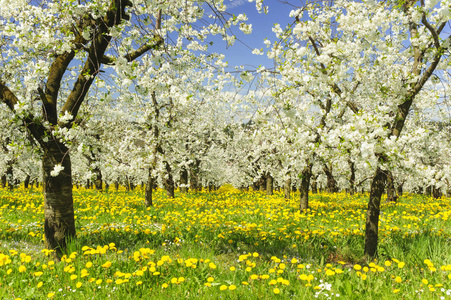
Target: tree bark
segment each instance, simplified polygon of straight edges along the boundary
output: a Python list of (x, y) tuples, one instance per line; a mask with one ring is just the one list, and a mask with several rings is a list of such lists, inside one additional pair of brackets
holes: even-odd
[(354, 195), (356, 193), (355, 180), (355, 163), (350, 158), (348, 162), (349, 163), (350, 171), (350, 177), (349, 179), (350, 187), (349, 191), (350, 195)]
[(365, 246), (364, 255), (369, 258), (373, 258), (376, 254), (378, 242), (378, 224), (380, 212), (380, 207), (381, 197), (384, 191), (387, 178), (387, 173), (378, 167), (377, 167), (375, 175), (372, 181), (370, 191), (370, 196), (366, 216), (365, 242)]
[(194, 162), (190, 164), (189, 173), (190, 189), (193, 191), (199, 191), (199, 180), (198, 176), (200, 163), (200, 160), (196, 159), (195, 160)]
[(188, 172), (185, 167), (186, 166), (183, 166), (180, 171), (180, 192), (183, 193), (187, 193), (188, 191)]
[(260, 191), (262, 192), (266, 191), (266, 176), (262, 174), (259, 182), (260, 186)]
[(289, 199), (291, 199), (291, 178), (289, 178), (285, 180), (284, 191), (284, 198), (288, 200)]
[(93, 171), (95, 175), (94, 186), (95, 184), (95, 189), (98, 191), (102, 191), (103, 188), (103, 184), (102, 175), (100, 168), (96, 167)]
[(323, 167), (323, 169), (326, 175), (327, 179), (327, 192), (330, 193), (334, 193), (338, 192), (337, 182), (336, 181), (333, 175), (332, 170), (332, 166), (330, 165), (324, 164)]
[[(45, 248), (56, 250), (57, 257), (63, 254), (69, 241), (74, 238), (76, 233), (75, 227), (72, 192), (72, 177), (70, 156), (66, 147), (62, 144), (56, 141), (51, 141), (44, 150), (42, 162), (45, 221), (44, 229), (45, 235)], [(56, 176), (52, 176), (51, 173), (57, 164), (61, 164), (64, 169)]]
[(164, 176), (163, 183), (164, 187), (166, 191), (166, 194), (168, 198), (174, 198), (174, 183), (172, 174), (172, 170), (168, 162), (164, 161), (166, 172), (166, 176)]
[(145, 206), (148, 207), (153, 206), (153, 197), (152, 199), (153, 188), (155, 180), (152, 175), (152, 170), (153, 169), (149, 168), (148, 180), (146, 185), (145, 196)]
[(30, 188), (29, 187), (31, 176), (27, 174), (25, 179), (24, 182), (24, 188), (26, 189)]
[(269, 195), (273, 195), (273, 178), (269, 172), (268, 171), (266, 178), (266, 194)]
[(301, 174), (300, 197), (300, 210), (301, 212), (305, 212), (309, 207), (309, 193), (310, 181), (312, 173), (312, 164), (308, 164), (304, 169)]
[(312, 174), (313, 179), (312, 177), (311, 187), (312, 191), (312, 194), (317, 194), (318, 192), (317, 177), (318, 176), (313, 176)]
[(432, 195), (434, 199), (438, 199), (441, 198), (442, 194), (441, 190), (437, 188), (434, 185), (432, 188)]
[(5, 176), (4, 173), (1, 177), (1, 186), (3, 189), (6, 188), (7, 182), (6, 174)]
[(397, 202), (397, 197), (394, 183), (394, 179), (393, 175), (391, 171), (386, 171), (387, 173), (387, 202)]

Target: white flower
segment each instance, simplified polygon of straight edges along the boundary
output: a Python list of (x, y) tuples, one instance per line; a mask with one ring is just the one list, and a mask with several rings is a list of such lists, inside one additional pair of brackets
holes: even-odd
[(64, 167), (60, 164), (56, 164), (58, 165), (55, 165), (53, 170), (52, 170), (50, 174), (52, 177), (56, 177), (58, 176), (60, 172), (64, 170)]
[(73, 117), (67, 110), (66, 112), (65, 110), (64, 115), (60, 116), (60, 121), (64, 124), (65, 124), (72, 120), (73, 118)]

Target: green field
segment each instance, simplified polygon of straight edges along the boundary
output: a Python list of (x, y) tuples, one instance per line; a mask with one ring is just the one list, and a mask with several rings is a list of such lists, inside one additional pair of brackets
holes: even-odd
[(258, 192), (243, 193), (230, 187), (223, 187), (218, 192), (208, 193), (176, 194), (176, 199), (166, 199), (162, 191), (154, 192), (154, 207), (145, 208), (142, 190), (102, 193), (82, 189), (74, 191), (77, 232), (77, 239), (70, 243), (67, 254), (60, 263), (54, 263), (47, 251), (43, 249), (43, 197), (40, 190), (0, 190), (0, 299), (121, 299), (164, 299), (204, 298), (209, 299), (335, 299), (451, 299), (451, 202), (449, 198), (437, 199), (415, 195), (406, 195), (400, 198), (398, 203), (383, 203), (380, 225), (379, 255), (376, 261), (363, 262), (364, 222), (368, 195), (316, 194), (311, 197), (310, 210), (304, 214), (298, 211), (298, 195), (294, 195), (294, 200), (286, 201), (280, 193), (270, 197)]

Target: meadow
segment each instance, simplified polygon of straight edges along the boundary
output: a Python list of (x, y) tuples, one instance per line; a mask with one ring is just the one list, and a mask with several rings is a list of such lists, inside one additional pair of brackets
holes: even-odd
[(43, 248), (43, 228), (44, 220), (42, 191), (38, 189), (0, 190), (0, 299), (186, 299), (336, 299), (451, 299), (451, 202), (449, 198), (435, 199), (420, 195), (403, 195), (396, 204), (383, 201), (380, 228), (378, 257), (373, 261), (362, 261), (365, 214), (368, 195), (327, 194), (323, 193), (312, 195), (307, 213), (299, 213), (299, 194), (287, 202), (279, 192), (270, 197), (258, 192), (241, 192), (227, 185), (215, 192), (176, 194), (176, 199), (167, 199), (160, 189), (154, 193), (154, 207), (144, 207), (144, 193), (140, 189), (130, 192), (122, 190), (103, 193), (82, 189), (74, 189), (74, 205), (76, 212), (77, 239), (70, 243), (67, 253), (58, 264), (52, 260), (49, 251)]

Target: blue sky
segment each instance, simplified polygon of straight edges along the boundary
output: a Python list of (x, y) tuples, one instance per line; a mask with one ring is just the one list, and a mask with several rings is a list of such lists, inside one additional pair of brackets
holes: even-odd
[[(211, 51), (223, 53), (226, 55), (226, 59), (229, 63), (229, 66), (242, 65), (247, 69), (253, 69), (261, 65), (271, 69), (275, 64), (264, 55), (256, 55), (252, 54), (252, 50), (256, 48), (265, 50), (264, 40), (267, 38), (273, 42), (277, 39), (271, 29), (275, 23), (279, 23), (283, 29), (295, 20), (289, 17), (289, 13), (294, 7), (276, 0), (268, 0), (264, 1), (264, 5), (269, 7), (268, 14), (258, 13), (254, 2), (251, 3), (247, 0), (226, 0), (227, 12), (236, 15), (244, 12), (248, 18), (247, 23), (252, 24), (253, 32), (249, 35), (243, 34), (238, 28), (234, 29), (233, 32), (238, 38), (234, 46), (227, 48), (225, 42), (215, 41), (214, 47), (211, 48)], [(296, 1), (299, 6), (302, 1)]]

